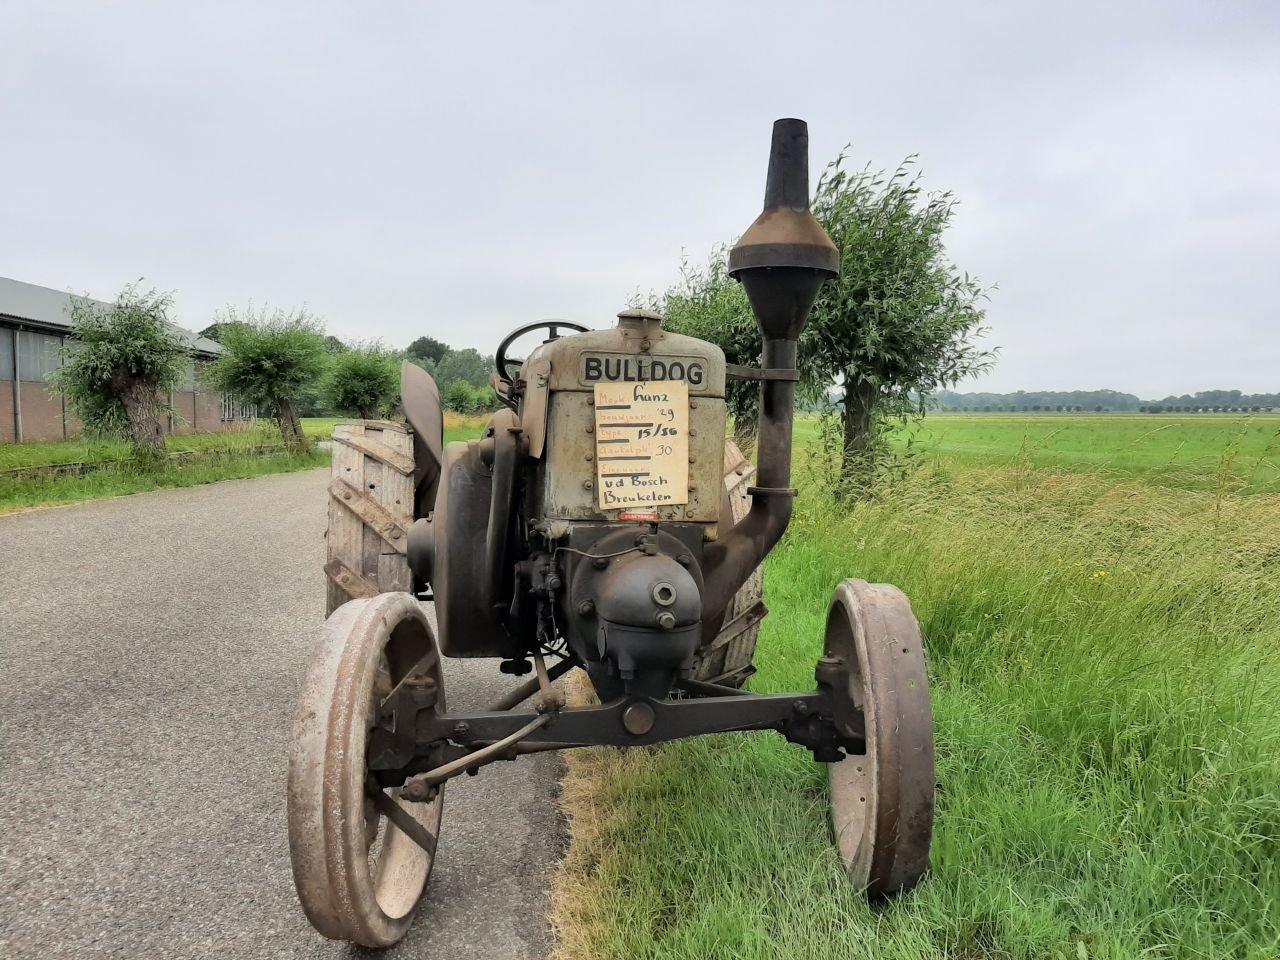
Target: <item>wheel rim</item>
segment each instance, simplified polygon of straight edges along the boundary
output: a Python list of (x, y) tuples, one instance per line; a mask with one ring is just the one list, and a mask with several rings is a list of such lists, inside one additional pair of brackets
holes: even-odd
[(914, 886), (928, 869), (932, 831), (935, 783), (932, 715), (923, 644), (918, 625), (907, 599), (896, 587), (848, 579), (838, 587), (829, 612), (826, 634), (826, 654), (841, 659), (848, 667), (850, 679), (848, 694), (865, 715), (866, 753), (828, 765), (833, 828), (838, 849), (851, 882), (872, 896), (886, 896)]
[[(376, 947), (392, 945), (406, 933), (426, 884), (434, 858), (378, 811), (366, 793), (366, 753), (369, 734), (387, 692), (400, 681), (435, 685), (437, 710), (444, 708), (439, 656), (432, 631), (417, 601), (407, 593), (392, 593), (344, 603), (327, 622), (308, 668), (291, 743), (288, 785), (289, 840), (296, 888), (308, 919), (324, 936)], [(431, 803), (396, 802), (433, 835), (438, 835), (443, 799), (442, 792)]]

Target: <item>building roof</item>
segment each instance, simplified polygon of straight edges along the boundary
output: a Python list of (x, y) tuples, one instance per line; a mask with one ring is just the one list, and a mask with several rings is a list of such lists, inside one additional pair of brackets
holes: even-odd
[[(0, 319), (11, 321), (63, 334), (71, 330), (70, 310), (73, 294), (8, 278), (0, 277)], [(214, 356), (224, 353), (221, 344), (171, 323), (174, 331), (193, 353)], [(106, 307), (110, 305), (90, 298), (82, 298), (95, 305)]]

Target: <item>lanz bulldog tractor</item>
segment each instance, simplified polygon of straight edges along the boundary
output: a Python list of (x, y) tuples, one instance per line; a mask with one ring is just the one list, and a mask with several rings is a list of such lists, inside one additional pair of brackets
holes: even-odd
[[(479, 440), (444, 444), (437, 386), (419, 367), (404, 366), (402, 395), (407, 424), (363, 422), (339, 427), (335, 439), (328, 536), (329, 615), (308, 667), (291, 743), (288, 778), (288, 828), (295, 884), (306, 915), (322, 935), (374, 947), (395, 944), (407, 931), (432, 869), (447, 780), (526, 753), (594, 745), (647, 745), (710, 733), (772, 730), (810, 751), (828, 770), (835, 842), (851, 883), (875, 898), (914, 886), (928, 867), (935, 789), (931, 703), (920, 631), (906, 596), (892, 586), (845, 579), (834, 591), (812, 692), (768, 696), (744, 692), (761, 616), (759, 566), (787, 529), (792, 510), (791, 468), (797, 341), (820, 286), (839, 271), (838, 252), (809, 210), (807, 126), (790, 118), (774, 125), (764, 210), (729, 254), (730, 274), (742, 283), (764, 338), (761, 367), (732, 366), (715, 345), (664, 330), (661, 316), (626, 310), (614, 329), (594, 331), (562, 320), (520, 327), (496, 351), (496, 380), (502, 405)], [(496, 658), (505, 673), (534, 675), (486, 711), (446, 707), (441, 657)], [(726, 440), (725, 377), (759, 381), (761, 401), (755, 484), (744, 489), (752, 468)], [(552, 681), (577, 666), (590, 678), (600, 705), (568, 706)], [(546, 337), (522, 362), (507, 356), (516, 338), (540, 330)]]

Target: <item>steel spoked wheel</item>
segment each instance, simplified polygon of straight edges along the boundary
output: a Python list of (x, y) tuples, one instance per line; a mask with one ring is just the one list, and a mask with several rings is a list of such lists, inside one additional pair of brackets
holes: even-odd
[(935, 789), (933, 723), (924, 651), (919, 626), (906, 596), (894, 586), (849, 579), (839, 584), (829, 610), (824, 651), (847, 664), (851, 699), (864, 713), (867, 752), (829, 765), (829, 784), (835, 841), (851, 882), (872, 897), (883, 897), (913, 887), (927, 871), (932, 833)]
[(408, 593), (389, 593), (345, 603), (327, 620), (307, 672), (290, 745), (288, 784), (289, 843), (296, 889), (308, 919), (324, 936), (372, 947), (387, 947), (401, 939), (410, 925), (431, 870), (442, 811), (442, 792), (426, 804), (399, 800), (396, 790), (380, 791), (367, 775), (367, 741), (388, 697), (408, 683), (434, 691), (436, 710), (445, 709), (439, 653), (429, 624), (418, 602)]

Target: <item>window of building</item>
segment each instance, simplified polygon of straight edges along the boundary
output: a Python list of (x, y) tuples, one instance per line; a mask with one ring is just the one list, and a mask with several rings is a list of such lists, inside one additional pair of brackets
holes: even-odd
[(256, 419), (256, 405), (240, 401), (231, 394), (223, 393), (221, 397), (221, 420), (225, 422), (237, 420), (251, 420)]
[(53, 373), (62, 366), (61, 346), (62, 348), (62, 337), (28, 331), (19, 331), (18, 340), (18, 359), (20, 380), (28, 382), (40, 382), (47, 381)]

